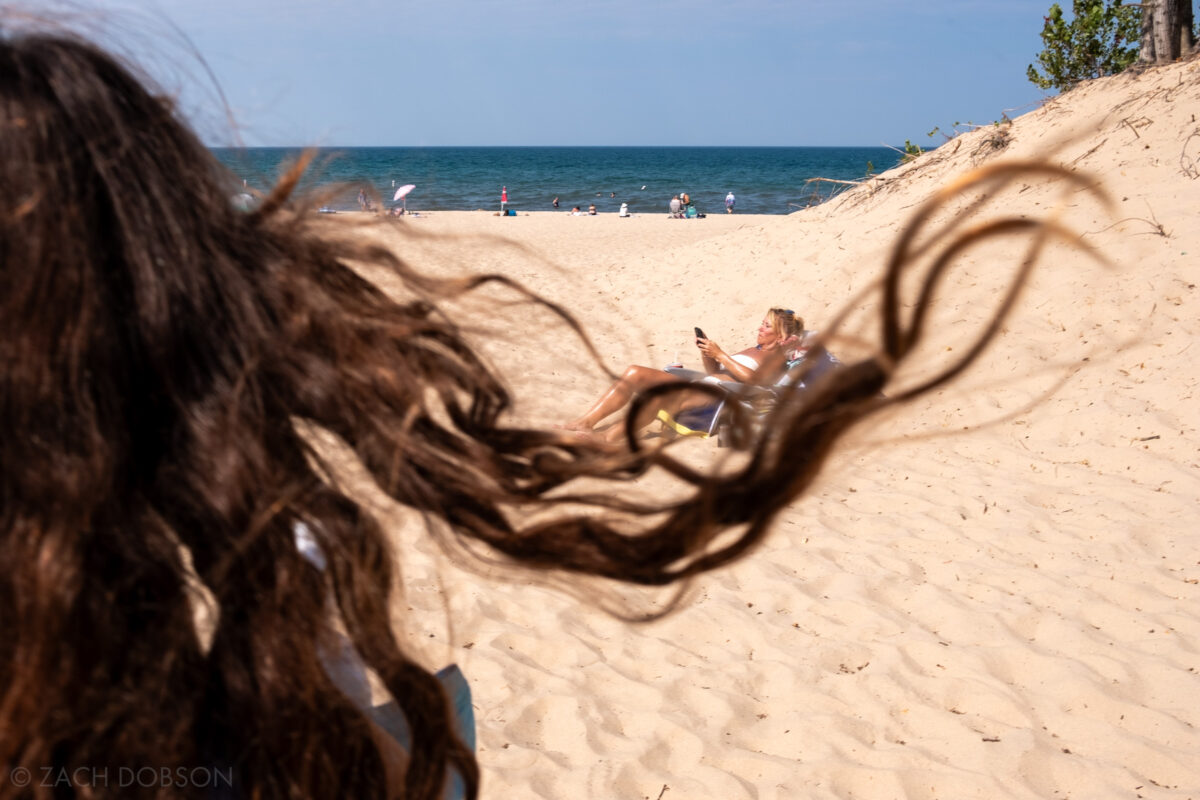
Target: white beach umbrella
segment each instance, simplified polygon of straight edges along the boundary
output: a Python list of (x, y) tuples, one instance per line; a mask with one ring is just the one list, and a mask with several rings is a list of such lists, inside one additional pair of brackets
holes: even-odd
[[(395, 193), (393, 200), (396, 201), (405, 199), (408, 193), (415, 189), (415, 185), (411, 184), (407, 184), (398, 188)], [(406, 211), (406, 200), (403, 205)]]

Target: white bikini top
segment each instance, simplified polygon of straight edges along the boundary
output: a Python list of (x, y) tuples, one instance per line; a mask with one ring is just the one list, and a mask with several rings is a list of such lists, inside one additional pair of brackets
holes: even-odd
[[(756, 370), (759, 365), (750, 355), (740, 353), (730, 356), (735, 362), (752, 370)], [(723, 382), (723, 379), (714, 375), (709, 375), (701, 379), (706, 382), (719, 384)], [(729, 375), (728, 371), (722, 367), (720, 371), (722, 374)]]
[(753, 370), (757, 369), (759, 363), (754, 358), (747, 354), (740, 353), (731, 356), (734, 361), (741, 365)]

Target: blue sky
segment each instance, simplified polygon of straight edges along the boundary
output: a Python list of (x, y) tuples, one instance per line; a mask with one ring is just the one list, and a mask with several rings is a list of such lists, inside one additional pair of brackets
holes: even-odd
[[(1042, 45), (1038, 36), (1050, 0), (588, 0), (321, 0), (76, 0), (75, 8), (122, 24), (121, 40), (184, 105), (210, 144), (283, 145), (875, 145), (932, 144), (927, 132), (961, 122), (985, 123), (1029, 110), (1045, 96), (1024, 75)], [(215, 79), (236, 125), (225, 115)]]

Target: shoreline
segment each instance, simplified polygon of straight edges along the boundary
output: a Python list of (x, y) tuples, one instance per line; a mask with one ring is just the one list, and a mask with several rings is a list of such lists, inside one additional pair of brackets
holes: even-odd
[[(724, 197), (733, 190), (741, 213), (784, 215), (829, 193), (805, 182), (814, 177), (851, 181), (898, 164), (900, 154), (886, 147), (683, 148), (534, 148), (401, 148), (319, 149), (302, 188), (335, 191), (326, 201), (340, 211), (358, 210), (355, 195), (362, 186), (374, 201), (390, 209), (397, 188), (410, 184), (415, 187), (407, 198), (409, 207), (448, 210), (498, 209), (503, 187), (507, 188), (510, 207), (549, 211), (551, 202), (557, 196), (563, 209), (596, 203), (600, 210), (617, 211), (623, 201), (634, 211), (666, 208), (672, 196), (688, 192), (701, 213), (724, 213)], [(233, 173), (235, 183), (261, 193), (272, 185), (290, 151), (253, 148), (245, 150), (212, 149), (212, 153)]]

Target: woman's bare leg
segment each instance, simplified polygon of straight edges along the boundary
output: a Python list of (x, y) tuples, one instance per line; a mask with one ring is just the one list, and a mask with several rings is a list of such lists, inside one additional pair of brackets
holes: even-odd
[(644, 366), (629, 366), (624, 373), (584, 414), (564, 426), (567, 430), (590, 431), (605, 418), (627, 405), (635, 393), (655, 385), (677, 381), (676, 377), (664, 371)]
[[(648, 404), (641, 409), (635, 422), (635, 432), (639, 432), (657, 420), (659, 411), (665, 410), (673, 417), (678, 417), (683, 411), (708, 405), (715, 405), (720, 402), (719, 398), (705, 392), (685, 391), (671, 393), (654, 402)], [(603, 432), (602, 441), (611, 444), (625, 444), (625, 424), (616, 424)]]

